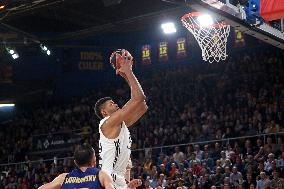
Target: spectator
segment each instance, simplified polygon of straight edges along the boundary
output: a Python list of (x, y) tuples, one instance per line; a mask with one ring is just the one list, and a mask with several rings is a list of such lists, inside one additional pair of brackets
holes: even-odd
[(204, 160), (203, 158), (202, 163), (205, 163), (206, 167), (210, 169), (211, 170), (212, 170), (214, 166), (214, 162), (212, 158), (209, 157), (209, 152), (205, 152), (204, 155)]
[(224, 177), (226, 177), (230, 178), (231, 172), (231, 170), (229, 166), (226, 166), (224, 169)]
[(224, 179), (224, 175), (221, 173), (222, 169), (220, 166), (216, 168), (216, 173), (212, 175), (212, 179), (213, 183), (217, 186), (216, 187), (220, 188)]
[(149, 158), (147, 158), (144, 164), (144, 169), (145, 171), (148, 175), (151, 174), (151, 170), (153, 165), (152, 160)]
[(164, 164), (161, 164), (159, 167), (158, 171), (158, 175), (163, 174), (167, 176), (168, 176), (168, 172), (167, 172)]
[(236, 158), (236, 162), (234, 166), (236, 166), (238, 170), (242, 173), (246, 172), (244, 170), (244, 165), (242, 160), (240, 156), (237, 156)]
[(277, 167), (283, 169), (284, 169), (284, 150), (281, 154), (281, 155), (277, 161)]
[(231, 185), (234, 185), (236, 187), (240, 184), (244, 183), (243, 182), (242, 174), (239, 172), (238, 171), (236, 166), (234, 166), (232, 170), (232, 173), (230, 175), (230, 181)]
[(150, 185), (150, 184), (149, 180), (146, 180), (144, 184), (145, 189), (153, 189)]
[(213, 160), (216, 161), (216, 160), (221, 158), (220, 154), (221, 156), (221, 152), (220, 145), (217, 141), (214, 146), (214, 149), (212, 153)]
[(176, 161), (178, 163), (183, 162), (183, 161), (185, 158), (184, 153), (180, 151), (179, 147), (175, 147), (175, 153), (173, 155), (174, 161)]
[(271, 181), (271, 187), (273, 188), (277, 188), (278, 187), (278, 183), (281, 182), (282, 182), (283, 184), (284, 180), (283, 178), (279, 178), (279, 174), (280, 175), (278, 170), (274, 170), (276, 171), (273, 171), (273, 177)]
[(197, 176), (200, 176), (202, 168), (199, 164), (199, 161), (198, 163), (195, 159), (192, 163), (192, 168), (191, 166), (193, 174)]
[(212, 179), (211, 179), (209, 174), (206, 173), (204, 177), (204, 179), (201, 185), (202, 188), (205, 189), (210, 189), (213, 184)]
[(243, 184), (244, 188), (250, 188), (251, 186), (252, 184), (254, 188), (256, 186), (256, 182), (253, 178), (252, 174), (246, 174), (246, 179), (245, 179)]
[(163, 188), (166, 188), (167, 187), (167, 183), (166, 178), (164, 174), (160, 174), (159, 176), (158, 185), (159, 185)]
[(194, 153), (196, 154), (196, 158), (200, 160), (202, 160), (202, 159), (204, 155), (203, 153), (204, 153), (201, 149), (200, 151), (200, 146), (199, 145), (195, 145), (194, 147), (195, 149)]
[[(170, 160), (167, 164), (166, 167), (166, 173), (167, 171), (169, 175), (170, 174), (170, 170), (174, 167), (176, 169), (178, 167), (178, 163), (176, 162), (172, 156), (171, 155)], [(175, 166), (172, 165), (174, 164)]]
[(201, 160), (196, 157), (196, 153), (195, 154), (194, 152), (190, 158), (189, 162), (189, 166), (192, 166), (193, 161), (196, 161), (197, 163), (201, 163)]
[(157, 188), (159, 180), (158, 181), (157, 173), (156, 173), (150, 177), (149, 182), (150, 186), (153, 188)]
[(265, 172), (260, 172), (260, 180), (257, 181), (257, 184), (256, 189), (266, 189), (267, 184), (270, 184), (270, 181), (267, 177)]
[(272, 169), (272, 162), (274, 161), (275, 163), (274, 155), (275, 154), (271, 153), (268, 155), (268, 159), (264, 164), (264, 169), (267, 173), (268, 172)]
[(169, 177), (173, 177), (178, 171), (178, 169), (175, 163), (172, 163), (170, 168), (169, 171)]
[(221, 151), (221, 158), (220, 159), (222, 168), (223, 167), (225, 167), (225, 160), (227, 159), (225, 151)]

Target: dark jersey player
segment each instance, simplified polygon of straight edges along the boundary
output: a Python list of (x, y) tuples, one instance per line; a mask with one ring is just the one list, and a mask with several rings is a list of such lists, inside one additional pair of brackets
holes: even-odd
[(114, 189), (111, 176), (100, 170), (96, 168), (95, 169), (96, 161), (95, 153), (93, 149), (90, 145), (82, 145), (75, 151), (74, 156), (74, 162), (77, 167), (69, 173), (62, 173), (51, 182), (43, 185), (38, 189), (72, 189), (76, 188), (93, 189), (99, 189), (103, 188), (108, 189)]

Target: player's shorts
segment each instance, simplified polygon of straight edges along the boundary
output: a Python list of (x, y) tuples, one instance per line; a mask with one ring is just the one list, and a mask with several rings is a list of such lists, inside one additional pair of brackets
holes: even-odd
[(127, 185), (123, 186), (114, 184), (114, 188), (117, 189), (128, 189)]
[(114, 183), (114, 185), (115, 189), (128, 189), (125, 179), (125, 178), (124, 174), (123, 176), (118, 174), (114, 174), (112, 173), (111, 175), (113, 179)]

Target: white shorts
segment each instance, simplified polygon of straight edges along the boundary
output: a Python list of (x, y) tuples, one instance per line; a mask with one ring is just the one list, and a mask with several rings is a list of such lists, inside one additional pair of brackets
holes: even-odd
[(121, 175), (117, 174), (111, 174), (112, 178), (113, 178), (114, 184), (115, 189), (128, 189), (125, 179), (125, 177)]
[(128, 189), (127, 185), (123, 186), (114, 184), (114, 188), (117, 189)]

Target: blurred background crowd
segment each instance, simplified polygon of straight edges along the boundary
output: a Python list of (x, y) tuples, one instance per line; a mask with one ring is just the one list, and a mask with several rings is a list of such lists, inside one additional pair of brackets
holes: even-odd
[[(284, 188), (284, 137), (283, 133), (284, 105), (284, 88), (283, 83), (284, 77), (283, 54), (279, 51), (261, 51), (252, 53), (243, 53), (235, 57), (231, 57), (227, 63), (200, 64), (194, 63), (175, 65), (165, 65), (160, 70), (154, 67), (134, 68), (140, 82), (147, 96), (148, 111), (137, 124), (130, 129), (133, 141), (132, 164), (133, 162), (132, 177), (144, 180), (141, 188), (215, 189), (213, 188), (232, 189), (242, 188), (253, 189)], [(118, 79), (115, 89), (113, 84), (107, 84), (99, 90), (92, 91), (88, 94), (80, 98), (74, 98), (71, 103), (60, 104), (56, 103), (33, 108), (16, 116), (1, 127), (0, 135), (1, 189), (34, 189), (51, 180), (60, 173), (70, 171), (73, 167), (72, 151), (79, 144), (88, 143), (98, 149), (98, 120), (94, 114), (93, 106), (97, 99), (104, 96), (110, 96), (122, 106), (131, 94), (126, 82)], [(25, 162), (19, 164), (15, 162)]]

